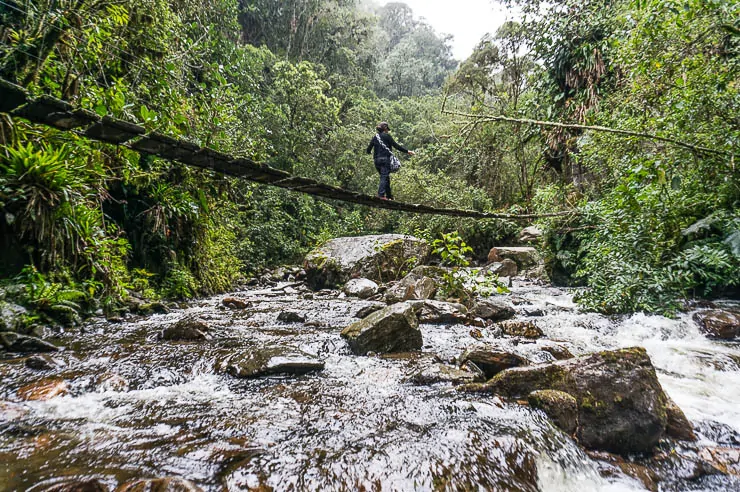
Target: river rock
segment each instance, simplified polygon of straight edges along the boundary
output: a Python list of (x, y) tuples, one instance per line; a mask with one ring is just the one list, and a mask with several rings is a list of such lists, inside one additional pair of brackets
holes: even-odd
[(578, 424), (577, 435), (579, 442), (586, 447), (622, 454), (649, 452), (665, 433), (667, 423), (666, 408), (667, 398), (656, 376), (655, 371), (645, 349), (637, 347), (597, 353), (568, 360), (535, 366), (514, 368), (503, 371), (483, 385), (472, 385), (467, 389), (494, 393), (512, 397), (524, 397), (537, 390), (550, 389), (566, 392), (575, 398), (578, 404)]
[(10, 352), (52, 352), (60, 350), (60, 348), (48, 342), (42, 340), (33, 336), (23, 335), (13, 332), (2, 332), (0, 335), (0, 345)]
[(740, 313), (730, 311), (715, 309), (694, 313), (693, 318), (704, 332), (711, 338), (730, 340), (740, 336)]
[(19, 305), (5, 301), (0, 298), (0, 332), (6, 331), (15, 332), (21, 331), (24, 327), (24, 318), (28, 313), (26, 309)]
[(277, 317), (277, 321), (288, 323), (300, 323), (305, 322), (306, 318), (303, 314), (293, 311), (281, 311)]
[(546, 352), (553, 356), (554, 360), (564, 360), (573, 358), (574, 356), (568, 348), (564, 346), (560, 345), (548, 345), (541, 347), (542, 351)]
[(538, 390), (530, 393), (527, 398), (530, 405), (545, 412), (555, 424), (567, 434), (571, 436), (575, 434), (578, 424), (578, 405), (576, 399), (569, 394), (562, 391), (552, 390)]
[(454, 324), (465, 323), (468, 319), (468, 310), (463, 304), (432, 300), (425, 300), (423, 301), (408, 301), (414, 308), (418, 319), (421, 323), (440, 324)]
[(425, 241), (414, 237), (394, 234), (344, 237), (331, 240), (308, 254), (303, 262), (306, 273), (306, 281), (310, 288), (317, 290), (327, 287), (333, 287), (346, 283), (350, 278), (363, 277), (378, 282), (383, 282), (397, 278), (403, 269), (425, 262), (429, 255), (429, 247)]
[(442, 383), (450, 383), (454, 385), (478, 382), (483, 380), (483, 375), (479, 372), (472, 371), (463, 367), (457, 367), (440, 363), (436, 363), (428, 366), (412, 376), (410, 379), (414, 384), (423, 385)]
[(525, 366), (529, 365), (529, 361), (523, 357), (510, 353), (484, 347), (478, 347), (467, 350), (460, 358), (460, 365), (467, 363), (472, 363), (482, 371), (488, 380), (503, 370), (515, 367)]
[(512, 277), (518, 275), (518, 267), (515, 261), (508, 258), (505, 258), (500, 261), (496, 261), (486, 266), (483, 270), (485, 272), (489, 272), (496, 275), (500, 277)]
[(226, 297), (222, 300), (222, 304), (227, 307), (232, 309), (241, 310), (248, 308), (251, 305), (248, 301), (234, 297)]
[(167, 327), (161, 332), (160, 337), (162, 340), (173, 341), (200, 341), (209, 339), (210, 326), (203, 320), (194, 316), (189, 316)]
[(384, 308), (387, 306), (385, 303), (377, 302), (372, 302), (374, 303), (361, 307), (352, 317), (363, 319), (371, 314)]
[(364, 355), (370, 352), (380, 353), (403, 352), (419, 350), (423, 347), (422, 334), (418, 327), (418, 322), (413, 305), (407, 302), (392, 305), (371, 314), (366, 318), (348, 326), (341, 332), (341, 336), (346, 339), (351, 349), (355, 354)]
[(217, 369), (239, 378), (253, 378), (276, 374), (283, 374), (300, 375), (323, 370), (325, 365), (324, 361), (302, 351), (291, 347), (272, 347), (249, 353), (228, 354), (217, 363)]
[(358, 297), (362, 299), (366, 299), (377, 294), (379, 287), (374, 281), (364, 278), (356, 278), (348, 281), (343, 287), (343, 291), (347, 296)]
[(114, 492), (202, 492), (202, 489), (190, 481), (181, 478), (173, 477), (164, 477), (166, 478), (147, 479), (143, 479), (127, 482), (117, 488)]
[(501, 262), (505, 259), (509, 259), (515, 262), (520, 270), (526, 269), (537, 266), (541, 260), (540, 256), (536, 249), (532, 247), (507, 247), (499, 246), (491, 249), (488, 256), (488, 263)]
[(508, 302), (502, 299), (497, 299), (489, 298), (489, 299), (480, 299), (469, 311), (470, 316), (481, 318), (486, 320), (497, 321), (505, 320), (515, 316), (515, 310)]
[(537, 242), (543, 235), (543, 231), (536, 226), (530, 226), (523, 229), (520, 233), (517, 240), (521, 243), (530, 243)]
[(672, 399), (666, 395), (666, 414), (667, 420), (666, 435), (675, 439), (687, 441), (696, 441), (697, 439), (691, 424), (684, 413)]
[(61, 396), (68, 393), (68, 387), (65, 380), (57, 378), (50, 378), (28, 384), (20, 388), (17, 393), (22, 400), (29, 401), (44, 401), (49, 400), (57, 396)]
[(709, 447), (701, 450), (699, 454), (700, 458), (707, 462), (724, 474), (731, 475), (740, 476), (740, 448), (720, 447)]
[(103, 483), (96, 479), (66, 479), (68, 480), (56, 481), (53, 484), (39, 487), (34, 487), (33, 490), (40, 492), (108, 492), (108, 487)]
[(24, 365), (30, 369), (39, 370), (50, 370), (62, 367), (66, 365), (63, 361), (45, 354), (40, 355), (34, 355), (25, 359)]
[(431, 266), (420, 266), (415, 268), (402, 279), (388, 290), (385, 295), (386, 302), (391, 303), (400, 302), (408, 300), (416, 300), (433, 299), (438, 290), (440, 280), (447, 271), (443, 268)]
[(536, 326), (532, 321), (505, 321), (498, 324), (504, 334), (515, 337), (522, 337), (532, 339), (536, 339), (545, 336), (541, 329)]

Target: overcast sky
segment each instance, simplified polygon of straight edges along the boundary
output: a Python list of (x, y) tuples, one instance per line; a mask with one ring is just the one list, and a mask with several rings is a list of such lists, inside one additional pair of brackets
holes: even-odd
[[(452, 43), (454, 57), (462, 61), (468, 57), (482, 36), (488, 32), (495, 33), (496, 29), (507, 20), (513, 20), (513, 13), (509, 12), (495, 0), (394, 0), (403, 2), (411, 7), (416, 18), (422, 17), (439, 33), (451, 34), (455, 37)], [(381, 4), (391, 3), (389, 1), (381, 0)]]

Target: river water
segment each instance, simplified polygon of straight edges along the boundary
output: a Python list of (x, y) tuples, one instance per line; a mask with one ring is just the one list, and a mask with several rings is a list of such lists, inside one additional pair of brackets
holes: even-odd
[[(661, 460), (635, 459), (657, 471), (660, 490), (740, 490), (739, 477), (697, 470), (697, 460), (704, 448), (740, 446), (740, 344), (707, 340), (687, 313), (675, 319), (637, 314), (623, 318), (579, 312), (569, 291), (516, 283), (510, 296), (517, 305), (518, 318), (533, 320), (549, 339), (530, 343), (498, 336), (493, 329), (481, 328), (478, 333), (463, 325), (421, 325), (425, 345), (421, 354), (401, 354), (390, 357), (352, 356), (339, 333), (368, 302), (328, 293), (308, 295), (293, 290), (255, 289), (231, 294), (253, 303), (244, 311), (223, 308), (220, 296), (199, 301), (182, 310), (119, 323), (95, 319), (54, 339), (67, 349), (55, 356), (65, 366), (46, 371), (27, 369), (22, 358), (0, 358), (0, 490), (40, 490), (67, 478), (96, 478), (112, 489), (126, 481), (148, 477), (176, 476), (186, 478), (206, 490), (448, 490), (599, 491), (645, 490), (645, 483), (610, 462), (590, 456), (538, 411), (492, 396), (461, 393), (444, 384), (417, 386), (408, 379), (434, 360), (450, 361), (472, 345), (489, 344), (543, 363), (553, 359), (541, 346), (556, 343), (579, 355), (599, 350), (640, 345), (647, 349), (664, 388), (693, 423), (700, 441), (695, 445), (660, 444)], [(239, 379), (215, 370), (217, 359), (224, 353), (248, 353), (288, 345), (325, 360), (325, 369), (315, 374)], [(213, 327), (213, 338), (206, 342), (167, 342), (157, 339), (162, 328), (187, 315), (198, 315)], [(51, 378), (64, 379), (69, 393), (46, 401), (20, 401), (17, 390), (26, 384)], [(305, 313), (306, 323), (278, 323), (277, 314), (285, 309)]]

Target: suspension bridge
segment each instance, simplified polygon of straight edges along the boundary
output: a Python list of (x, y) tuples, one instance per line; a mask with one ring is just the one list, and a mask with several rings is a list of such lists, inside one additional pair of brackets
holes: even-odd
[(266, 185), (270, 185), (322, 198), (357, 204), (369, 207), (421, 214), (443, 215), (463, 218), (525, 220), (548, 217), (571, 215), (575, 212), (563, 212), (544, 214), (511, 214), (438, 207), (380, 199), (376, 196), (355, 192), (307, 178), (293, 175), (265, 164), (246, 158), (235, 157), (179, 138), (175, 138), (156, 132), (149, 132), (140, 125), (107, 115), (103, 116), (82, 108), (76, 108), (68, 102), (46, 95), (33, 97), (22, 87), (0, 78), (0, 112), (35, 123), (74, 133), (88, 139), (125, 147), (143, 154), (150, 155)]

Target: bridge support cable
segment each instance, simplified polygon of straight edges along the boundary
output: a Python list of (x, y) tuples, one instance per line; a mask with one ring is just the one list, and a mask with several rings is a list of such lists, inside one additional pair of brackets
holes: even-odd
[(420, 214), (441, 215), (465, 218), (521, 220), (530, 220), (539, 218), (574, 215), (578, 212), (562, 212), (546, 214), (508, 214), (449, 208), (441, 208), (425, 205), (386, 200), (322, 183), (312, 179), (294, 176), (286, 172), (246, 158), (237, 158), (206, 147), (202, 147), (191, 142), (154, 132), (148, 132), (142, 126), (109, 116), (102, 117), (88, 110), (75, 108), (67, 102), (48, 96), (32, 97), (21, 87), (0, 79), (0, 112), (65, 131), (70, 131), (89, 139), (126, 147), (142, 153), (262, 184), (274, 186), (318, 197), (377, 208)]

